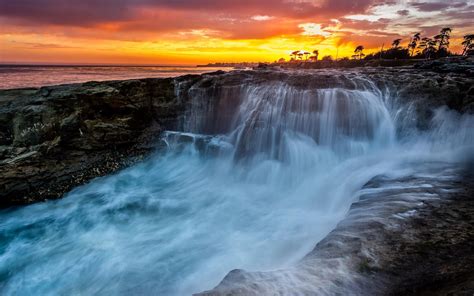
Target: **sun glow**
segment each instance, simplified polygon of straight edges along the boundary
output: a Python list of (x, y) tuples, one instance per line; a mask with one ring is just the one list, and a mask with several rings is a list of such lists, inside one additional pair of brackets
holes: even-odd
[[(466, 6), (464, 10), (438, 3), (436, 7), (408, 2), (404, 4), (388, 2), (382, 5), (355, 5), (349, 12), (329, 1), (264, 1), (245, 6), (223, 0), (218, 6), (195, 7), (192, 2), (188, 3), (150, 6), (136, 5), (131, 1), (122, 1), (114, 11), (108, 6), (97, 6), (92, 12), (89, 6), (78, 5), (60, 7), (54, 6), (53, 0), (45, 0), (45, 6), (41, 7), (43, 14), (38, 13), (39, 7), (33, 3), (26, 6), (18, 6), (15, 1), (2, 5), (5, 9), (0, 10), (0, 63), (45, 63), (136, 64), (198, 64), (212, 62), (270, 62), (283, 58), (288, 59), (291, 52), (300, 49), (310, 52), (317, 49), (320, 57), (327, 56), (350, 57), (357, 45), (363, 45), (367, 54), (400, 37), (403, 45), (407, 44), (413, 32), (421, 31), (423, 36), (433, 36), (440, 28), (432, 25), (434, 19), (453, 24), (454, 29), (450, 49), (456, 52), (461, 50), (460, 42), (463, 34), (472, 33), (472, 26), (466, 26), (465, 20), (470, 8)], [(128, 8), (127, 14), (118, 9), (122, 6)], [(411, 15), (415, 13), (421, 17), (415, 21)]]

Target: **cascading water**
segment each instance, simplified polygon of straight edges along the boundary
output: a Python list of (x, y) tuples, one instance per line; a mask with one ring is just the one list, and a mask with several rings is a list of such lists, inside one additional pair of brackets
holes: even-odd
[(114, 295), (186, 295), (214, 287), (231, 269), (268, 270), (290, 266), (299, 260), (344, 217), (358, 190), (373, 177), (382, 174), (410, 174), (421, 161), (457, 162), (460, 148), (470, 152), (474, 145), (474, 117), (441, 109), (437, 111), (430, 131), (409, 133), (405, 138), (395, 140), (397, 110), (387, 108), (386, 96), (368, 80), (357, 89), (298, 89), (282, 83), (238, 86), (220, 90), (218, 103), (210, 103), (204, 90), (195, 87), (190, 90), (191, 106), (182, 125), (185, 132), (166, 132), (164, 136), (167, 149), (144, 162), (114, 175), (98, 179), (74, 190), (63, 199), (0, 212), (0, 292), (9, 295), (49, 295), (53, 294)]

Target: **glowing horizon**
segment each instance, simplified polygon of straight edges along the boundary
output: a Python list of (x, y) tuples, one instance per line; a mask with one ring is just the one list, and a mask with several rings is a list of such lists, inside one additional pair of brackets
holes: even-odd
[(189, 0), (185, 1), (159, 0), (86, 0), (73, 4), (65, 0), (0, 0), (0, 63), (73, 64), (192, 65), (219, 62), (269, 62), (284, 58), (288, 61), (290, 52), (297, 50), (319, 50), (319, 58), (328, 55), (342, 57), (351, 56), (356, 45), (363, 45), (368, 53), (378, 50), (384, 43), (386, 49), (394, 39), (403, 38), (402, 45), (406, 45), (414, 32), (421, 32), (422, 36), (432, 37), (443, 27), (453, 27), (450, 51), (460, 52), (462, 35), (473, 32), (472, 18), (474, 6), (469, 0), (458, 0), (448, 3), (437, 0), (427, 1), (403, 0), (351, 0), (293, 0), (233, 1)]

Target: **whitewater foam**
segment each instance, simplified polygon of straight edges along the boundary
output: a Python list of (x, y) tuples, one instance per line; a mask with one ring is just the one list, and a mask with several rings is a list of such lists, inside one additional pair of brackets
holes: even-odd
[[(63, 199), (0, 212), (0, 291), (7, 294), (23, 295), (38, 294), (139, 294), (184, 295), (212, 288), (232, 269), (271, 270), (292, 266), (302, 258), (342, 219), (364, 184), (377, 175), (405, 176), (416, 174), (419, 162), (460, 162), (474, 146), (474, 117), (443, 109), (437, 110), (430, 130), (421, 132), (413, 129), (402, 138), (396, 139), (396, 120), (402, 116), (387, 103), (386, 94), (368, 81), (358, 80), (359, 89), (299, 89), (280, 83), (231, 87), (220, 94), (220, 102), (209, 105), (203, 90), (191, 89), (192, 104), (182, 124), (183, 131), (164, 132), (165, 149), (146, 161), (111, 176), (101, 178), (74, 190)], [(328, 273), (349, 277), (343, 262), (334, 262), (336, 268)], [(304, 287), (304, 271), (298, 271), (298, 279), (280, 276)], [(320, 290), (329, 294), (332, 287), (329, 283)]]

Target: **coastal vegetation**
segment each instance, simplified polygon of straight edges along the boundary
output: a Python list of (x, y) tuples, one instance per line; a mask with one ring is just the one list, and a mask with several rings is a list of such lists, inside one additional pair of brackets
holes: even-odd
[[(400, 38), (393, 40), (390, 48), (384, 50), (384, 43), (380, 50), (366, 55), (364, 45), (357, 45), (354, 50), (354, 54), (350, 57), (354, 60), (374, 60), (378, 59), (391, 60), (426, 59), (433, 59), (451, 56), (469, 56), (474, 55), (474, 34), (468, 34), (464, 36), (462, 43), (462, 53), (454, 53), (449, 50), (452, 28), (446, 27), (440, 30), (439, 34), (432, 37), (422, 37), (420, 32), (416, 32), (411, 36), (406, 45), (402, 46), (404, 40)], [(313, 55), (309, 56), (309, 52), (302, 50), (291, 51), (289, 63), (308, 62), (317, 62), (320, 51), (316, 49), (312, 51)], [(347, 58), (338, 59), (331, 56), (326, 56), (320, 61), (346, 61)], [(276, 62), (280, 63), (284, 63), (288, 62), (283, 57)]]

